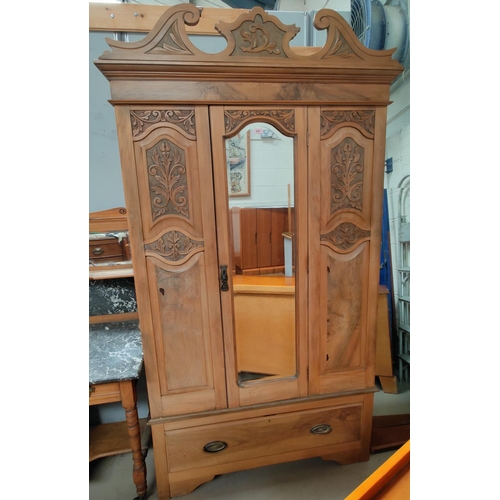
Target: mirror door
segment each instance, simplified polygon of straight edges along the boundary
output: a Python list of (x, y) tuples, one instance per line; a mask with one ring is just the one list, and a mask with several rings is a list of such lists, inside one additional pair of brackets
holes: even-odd
[(305, 327), (307, 323), (305, 303), (306, 299), (306, 252), (307, 248), (306, 209), (307, 180), (306, 147), (306, 124), (304, 108), (272, 108), (211, 107), (211, 122), (219, 259), (221, 274), (221, 294), (229, 406), (247, 405), (307, 395), (306, 350)]

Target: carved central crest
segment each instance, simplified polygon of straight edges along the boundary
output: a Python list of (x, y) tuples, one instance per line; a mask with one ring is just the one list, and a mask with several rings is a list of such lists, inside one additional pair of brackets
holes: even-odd
[(300, 30), (294, 25), (285, 25), (275, 18), (270, 16), (262, 9), (257, 8), (244, 16), (242, 16), (234, 23), (229, 24), (221, 22), (215, 27), (227, 40), (230, 47), (229, 56), (281, 57), (285, 59), (289, 42)]

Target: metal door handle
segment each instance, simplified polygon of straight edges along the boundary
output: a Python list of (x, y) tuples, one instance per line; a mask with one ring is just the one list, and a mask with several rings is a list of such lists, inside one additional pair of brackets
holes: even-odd
[(220, 265), (221, 273), (221, 291), (228, 291), (229, 289), (228, 282), (227, 265), (222, 265), (221, 267)]

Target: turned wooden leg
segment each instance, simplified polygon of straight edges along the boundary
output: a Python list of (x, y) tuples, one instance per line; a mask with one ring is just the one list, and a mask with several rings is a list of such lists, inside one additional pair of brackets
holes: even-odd
[(141, 447), (140, 429), (137, 408), (137, 402), (135, 380), (120, 381), (120, 389), (122, 401), (122, 406), (125, 408), (127, 427), (132, 452), (133, 462), (133, 480), (136, 487), (138, 498), (142, 500), (146, 497), (147, 490), (146, 469), (146, 465), (143, 453)]

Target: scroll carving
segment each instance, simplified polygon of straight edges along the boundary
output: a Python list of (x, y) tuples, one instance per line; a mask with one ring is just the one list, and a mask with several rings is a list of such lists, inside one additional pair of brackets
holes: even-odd
[(363, 129), (369, 136), (373, 137), (374, 129), (375, 111), (373, 110), (348, 111), (326, 110), (321, 113), (321, 137), (327, 136), (332, 129), (344, 123), (352, 123), (357, 125)]
[(155, 124), (160, 122), (171, 123), (178, 126), (194, 138), (196, 138), (195, 121), (195, 114), (194, 110), (176, 110), (170, 109), (168, 110), (133, 110), (130, 112), (133, 136), (135, 137), (141, 134), (150, 127)]
[(148, 162), (147, 167), (149, 175), (149, 185), (151, 197), (151, 205), (153, 222), (159, 217), (168, 213), (173, 214), (177, 213), (189, 219), (188, 190), (185, 159), (185, 152), (168, 140), (164, 139), (147, 151)]
[[(172, 23), (163, 37), (158, 44), (157, 44), (150, 50), (146, 53), (164, 53), (170, 55), (193, 55), (193, 53), (187, 45), (179, 31), (178, 20)], [(182, 26), (183, 31), (186, 29)]]
[(327, 234), (322, 234), (320, 238), (321, 241), (329, 242), (335, 246), (343, 250), (351, 249), (356, 243), (362, 239), (370, 237), (370, 230), (364, 230), (352, 223), (347, 222), (341, 224)]
[(331, 182), (331, 214), (340, 209), (354, 209), (362, 211), (363, 199), (364, 163), (364, 148), (359, 145), (351, 138), (346, 138), (336, 147), (332, 149)]
[(145, 245), (145, 250), (148, 252), (156, 253), (167, 260), (173, 262), (177, 262), (183, 259), (191, 253), (199, 249), (203, 248), (203, 241), (197, 241), (192, 239), (182, 232), (174, 230), (166, 233), (153, 243)]
[(281, 124), (284, 129), (290, 132), (295, 132), (295, 114), (293, 109), (289, 110), (245, 110), (225, 111), (225, 129), (226, 133), (229, 133), (235, 129), (239, 124), (248, 119), (253, 117), (262, 118), (266, 117), (271, 118)]
[(334, 28), (332, 31), (333, 37), (331, 34), (331, 44), (328, 49), (322, 58), (326, 59), (334, 57), (339, 57), (346, 58), (356, 56), (352, 49), (338, 29)]

